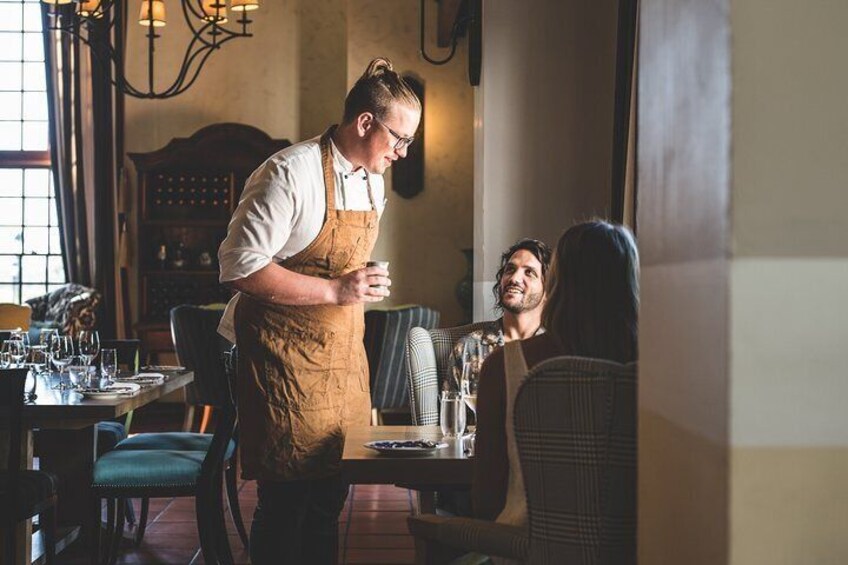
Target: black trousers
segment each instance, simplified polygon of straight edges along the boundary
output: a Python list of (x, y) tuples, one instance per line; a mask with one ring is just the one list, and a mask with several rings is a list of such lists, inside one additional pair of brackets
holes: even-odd
[(250, 549), (251, 562), (255, 565), (273, 564), (277, 565), (294, 564), (335, 565), (338, 560), (338, 519), (348, 493), (348, 486), (343, 484), (339, 475), (326, 478), (285, 482), (258, 481), (258, 503), (251, 526)]

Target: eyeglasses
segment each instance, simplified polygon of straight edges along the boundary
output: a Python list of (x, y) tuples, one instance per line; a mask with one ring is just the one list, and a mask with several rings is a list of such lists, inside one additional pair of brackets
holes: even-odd
[(384, 123), (375, 117), (374, 121), (383, 126), (391, 135), (397, 139), (396, 143), (394, 144), (393, 149), (397, 151), (405, 148), (412, 144), (415, 139), (414, 137), (406, 137), (402, 136), (389, 127)]

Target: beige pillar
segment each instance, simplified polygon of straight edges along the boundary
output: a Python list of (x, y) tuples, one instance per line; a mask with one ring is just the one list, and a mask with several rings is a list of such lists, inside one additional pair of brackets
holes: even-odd
[(848, 392), (843, 350), (848, 342), (845, 290), (848, 286), (848, 198), (844, 189), (848, 176), (848, 108), (845, 104), (848, 82), (842, 72), (848, 39), (839, 26), (848, 16), (848, 4), (834, 0), (800, 3), (789, 0), (647, 0), (642, 3), (639, 105), (639, 241), (643, 259), (640, 352), (639, 558), (641, 563), (734, 564), (848, 563), (848, 418), (843, 404)]

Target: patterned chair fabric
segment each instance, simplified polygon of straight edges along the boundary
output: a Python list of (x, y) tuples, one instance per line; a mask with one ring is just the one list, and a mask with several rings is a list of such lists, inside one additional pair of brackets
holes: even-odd
[(456, 327), (435, 329), (413, 328), (409, 331), (406, 346), (406, 359), (410, 407), (413, 425), (437, 425), (439, 420), (439, 405), (438, 398), (442, 383), (450, 377), (451, 366), (449, 362), (451, 351), (457, 340), (471, 332), (483, 327), (492, 322), (480, 322)]
[(433, 309), (417, 305), (413, 305), (384, 310), (370, 310), (365, 313), (365, 348), (369, 364), (372, 404), (373, 408), (380, 410), (403, 408), (407, 408), (409, 404), (407, 365), (404, 361), (404, 350), (410, 329), (417, 327), (429, 329), (437, 327), (441, 314)]
[(444, 563), (468, 550), (536, 565), (560, 564), (579, 565), (636, 565), (636, 364), (623, 365), (607, 361), (575, 357), (557, 357), (539, 364), (531, 370), (517, 395), (514, 413), (514, 425), (528, 503), (529, 530), (520, 531), (510, 526), (482, 520), (436, 516), (409, 517), (409, 528), (415, 537), (416, 551), (422, 563)]
[(514, 413), (516, 439), (527, 495), (531, 542), (528, 563), (544, 563), (636, 565), (636, 475), (637, 455), (636, 432), (637, 413), (636, 388), (636, 363), (625, 365), (607, 361), (575, 357), (560, 357), (543, 362), (533, 368), (517, 394)]
[(75, 337), (79, 331), (95, 329), (96, 325), (96, 311), (101, 299), (101, 295), (97, 290), (75, 283), (69, 283), (47, 294), (25, 301), (32, 309), (32, 320), (48, 327), (56, 327), (61, 332)]

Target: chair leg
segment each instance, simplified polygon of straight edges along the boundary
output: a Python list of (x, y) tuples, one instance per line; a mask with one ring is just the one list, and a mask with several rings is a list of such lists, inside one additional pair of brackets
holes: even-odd
[(141, 509), (134, 541), (135, 546), (137, 547), (141, 545), (145, 532), (148, 519), (149, 505), (149, 498), (141, 498)]
[(112, 540), (116, 525), (116, 515), (115, 517), (116, 500), (109, 497), (106, 501), (107, 512), (106, 531), (104, 544), (106, 553), (105, 557), (105, 561), (109, 561)]
[(184, 432), (191, 432), (193, 427), (194, 415), (194, 406), (189, 404), (185, 404), (184, 420), (182, 430)]
[(212, 411), (212, 406), (206, 405), (203, 408), (203, 412), (199, 429), (199, 433), (206, 433), (206, 430), (209, 424), (210, 419)]
[(91, 503), (90, 513), (91, 527), (90, 526), (89, 552), (91, 565), (100, 565), (101, 534), (102, 506), (102, 500), (98, 497), (94, 497)]
[(238, 477), (237, 461), (238, 457), (234, 455), (227, 468), (225, 474), (225, 479), (227, 494), (230, 517), (237, 530), (244, 548), (249, 551), (249, 538), (246, 531), (240, 509), (239, 496), (237, 483)]
[(126, 434), (128, 435), (130, 434), (131, 424), (132, 424), (134, 411), (132, 410), (131, 410), (127, 412), (124, 425)]
[(111, 546), (109, 551), (108, 562), (109, 565), (114, 565), (116, 562), (120, 552), (120, 548), (124, 529), (125, 518), (124, 504), (126, 504), (126, 499), (118, 498), (115, 502), (115, 511), (116, 523), (113, 537), (111, 541)]
[(136, 525), (136, 520), (134, 508), (133, 504), (131, 499), (128, 499), (125, 508), (125, 516), (128, 526), (132, 526)]
[(220, 564), (233, 564), (234, 560), (229, 542), (229, 537), (227, 531), (223, 507), (223, 477), (219, 475), (217, 480), (214, 482), (213, 501), (213, 506), (214, 510), (213, 517), (213, 522), (215, 530), (215, 537), (217, 541), (216, 549)]
[(42, 538), (44, 542), (46, 561), (47, 565), (52, 565), (55, 563), (56, 547), (56, 517), (55, 506), (51, 506), (40, 513), (39, 518), (40, 525), (43, 531)]
[(213, 506), (211, 503), (211, 493), (208, 486), (200, 484), (195, 496), (196, 508), (196, 517), (202, 553), (205, 562), (211, 564), (215, 564), (219, 563), (217, 556), (215, 534), (213, 530), (214, 524), (211, 520), (212, 516)]

